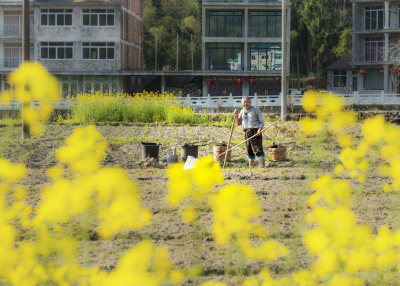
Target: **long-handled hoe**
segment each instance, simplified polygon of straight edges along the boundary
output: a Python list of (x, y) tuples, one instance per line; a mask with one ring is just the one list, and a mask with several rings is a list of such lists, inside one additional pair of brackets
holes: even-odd
[[(228, 141), (227, 150), (229, 150), (232, 137), (235, 125), (235, 120), (233, 119), (232, 125), (231, 127), (230, 136)], [(228, 151), (226, 151), (225, 154), (223, 168), (224, 170), (225, 168), (228, 155)], [(223, 152), (221, 155), (224, 154)]]

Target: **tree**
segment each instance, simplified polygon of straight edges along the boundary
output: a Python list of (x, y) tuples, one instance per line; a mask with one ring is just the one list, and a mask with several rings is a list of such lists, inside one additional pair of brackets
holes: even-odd
[(144, 48), (145, 68), (150, 69), (154, 68), (155, 64), (155, 39), (157, 35), (158, 44), (157, 61), (159, 69), (173, 70), (176, 64), (176, 35), (179, 34), (179, 69), (192, 69), (191, 52), (191, 40), (193, 35), (194, 53), (194, 63), (195, 69), (201, 68), (201, 12), (198, 0), (145, 0), (144, 15)]
[(293, 51), (300, 50), (308, 73), (314, 73), (321, 76), (324, 72), (326, 67), (351, 50), (351, 4), (349, 0), (292, 0), (293, 8), (292, 27), (296, 27), (294, 31), (297, 39), (297, 44), (292, 44)]

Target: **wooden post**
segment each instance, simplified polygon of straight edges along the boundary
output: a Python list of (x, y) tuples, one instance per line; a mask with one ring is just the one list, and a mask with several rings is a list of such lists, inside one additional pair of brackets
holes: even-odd
[(155, 69), (157, 72), (158, 68), (157, 58), (158, 56), (157, 57), (158, 49), (158, 38), (156, 33), (155, 38)]
[(176, 71), (180, 70), (179, 69), (179, 58), (178, 60), (179, 56), (179, 35), (177, 32), (176, 45)]
[[(23, 44), (22, 42), (23, 50), (23, 61), (29, 61), (30, 59), (30, 17), (29, 4), (29, 0), (23, 0)], [(31, 107), (29, 106), (31, 105), (23, 103), (21, 109), (22, 131), (22, 138), (23, 140), (29, 138), (30, 138), (30, 129), (29, 125), (25, 124), (24, 119), (23, 112), (24, 114), (24, 109), (29, 108)]]
[(286, 0), (282, 0), (282, 63), (281, 84), (281, 118), (283, 121), (286, 120), (287, 108), (287, 85), (286, 68), (287, 58), (286, 60), (287, 52), (286, 54), (287, 45), (286, 38), (287, 34), (286, 29), (287, 31), (287, 21), (286, 4)]

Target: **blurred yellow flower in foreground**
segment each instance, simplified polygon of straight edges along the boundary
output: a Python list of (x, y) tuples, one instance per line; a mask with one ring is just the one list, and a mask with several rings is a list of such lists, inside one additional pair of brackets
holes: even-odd
[(99, 131), (96, 130), (95, 126), (91, 125), (84, 128), (76, 128), (71, 135), (66, 140), (66, 144), (58, 149), (56, 153), (56, 158), (62, 163), (68, 164), (72, 171), (84, 174), (94, 172), (100, 168), (101, 161), (106, 154), (107, 144), (104, 138)]
[[(43, 123), (48, 120), (53, 110), (52, 104), (60, 100), (61, 97), (59, 85), (57, 79), (53, 76), (38, 62), (23, 62), (20, 67), (9, 75), (8, 80), (9, 84), (13, 86), (13, 90), (6, 91), (2, 94), (1, 101), (4, 103), (8, 103), (12, 100), (16, 100), (22, 104), (23, 106), (22, 112), (25, 123), (29, 125), (33, 134), (38, 134), (42, 132), (43, 128)], [(35, 102), (39, 103), (37, 107), (32, 107), (31, 104)]]
[(185, 211), (182, 212), (184, 222), (191, 222), (195, 214), (195, 209), (194, 204), (202, 201), (206, 201), (211, 192), (216, 185), (223, 183), (223, 177), (219, 163), (214, 161), (212, 157), (208, 156), (197, 160), (194, 168), (189, 170), (183, 170), (184, 164), (180, 163), (174, 164), (168, 168), (167, 172), (168, 180), (168, 188), (167, 201), (170, 206), (177, 207), (182, 203), (187, 202), (189, 206), (187, 206)]
[(308, 91), (303, 97), (303, 109), (309, 113), (315, 113), (316, 118), (312, 118), (306, 117), (300, 120), (300, 124), (303, 130), (306, 135), (314, 135), (322, 133), (324, 131), (328, 131), (335, 135), (339, 144), (344, 147), (352, 145), (351, 137), (344, 133), (346, 128), (354, 124), (357, 120), (356, 114), (352, 111), (342, 111), (345, 105), (345, 101), (337, 95), (331, 94), (325, 94), (321, 93), (319, 94), (315, 91)]
[(311, 91), (307, 91), (302, 98), (302, 105), (305, 111), (309, 113), (311, 113), (315, 111), (317, 107), (318, 103), (318, 95), (316, 91), (314, 90), (309, 90)]
[(26, 172), (26, 167), (22, 164), (13, 164), (8, 161), (8, 160), (0, 158), (0, 183), (2, 179), (3, 180), (6, 180), (10, 182), (16, 182), (20, 180), (26, 176), (27, 170)]

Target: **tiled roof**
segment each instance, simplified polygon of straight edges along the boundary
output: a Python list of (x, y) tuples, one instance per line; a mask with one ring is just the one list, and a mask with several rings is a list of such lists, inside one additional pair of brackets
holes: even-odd
[(331, 65), (326, 69), (328, 70), (346, 70), (353, 69), (352, 64), (352, 53), (350, 53), (348, 54)]

